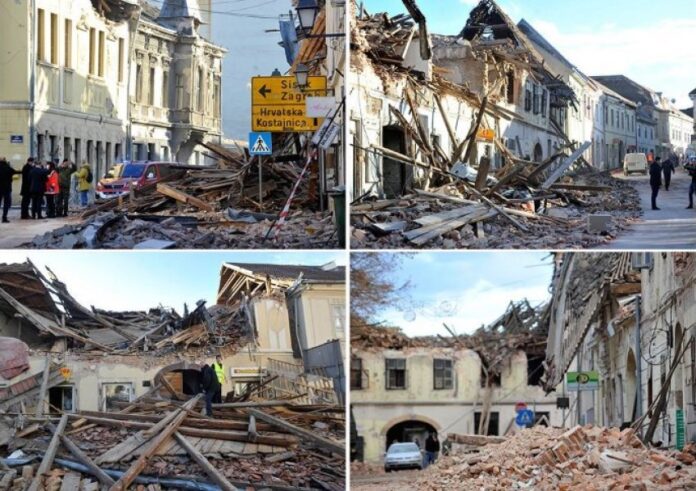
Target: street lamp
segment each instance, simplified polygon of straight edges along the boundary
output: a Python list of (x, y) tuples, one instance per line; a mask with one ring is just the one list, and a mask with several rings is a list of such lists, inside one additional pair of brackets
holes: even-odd
[(304, 64), (299, 63), (295, 70), (295, 74), (296, 82), (299, 88), (302, 89), (306, 88), (308, 85), (309, 72), (309, 68)]
[(313, 28), (319, 11), (319, 7), (316, 0), (299, 0), (296, 10), (299, 18), (300, 28), (306, 33), (310, 33)]

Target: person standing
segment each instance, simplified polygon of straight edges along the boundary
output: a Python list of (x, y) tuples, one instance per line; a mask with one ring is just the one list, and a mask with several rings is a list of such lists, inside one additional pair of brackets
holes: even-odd
[(691, 183), (689, 189), (689, 206), (687, 206), (687, 209), (693, 209), (693, 196), (696, 192), (696, 162), (692, 163), (688, 163), (685, 165), (685, 169), (691, 177)]
[(212, 407), (213, 399), (220, 387), (217, 377), (213, 368), (206, 363), (203, 366), (201, 370), (201, 387), (205, 396), (205, 408), (207, 416), (212, 417)]
[(50, 218), (56, 218), (56, 200), (60, 190), (59, 185), (59, 175), (56, 169), (56, 164), (53, 162), (49, 162), (48, 165), (48, 177), (47, 175), (45, 194), (46, 199), (47, 217)]
[(438, 457), (440, 450), (440, 443), (437, 436), (436, 432), (431, 432), (425, 442), (425, 469), (430, 465), (435, 463)]
[(650, 166), (650, 183), (652, 191), (651, 200), (652, 210), (661, 210), (657, 206), (656, 201), (662, 182), (662, 169), (659, 156)]
[(68, 215), (70, 198), (71, 176), (78, 170), (75, 164), (71, 162), (67, 158), (58, 166), (59, 184), (59, 190), (57, 206), (57, 217), (67, 217)]
[(31, 193), (30, 188), (31, 180), (30, 175), (35, 163), (35, 158), (29, 157), (22, 169), (22, 180), (20, 194), (22, 198), (21, 201), (21, 219), (29, 219), (30, 215), (29, 211), (31, 202)]
[(667, 159), (662, 163), (662, 171), (664, 178), (665, 190), (669, 192), (669, 188), (671, 181), (671, 177), (674, 172), (675, 174), (675, 168), (673, 163), (671, 157)]
[(212, 367), (216, 374), (217, 379), (219, 383), (218, 390), (213, 399), (213, 403), (222, 403), (222, 386), (226, 381), (224, 370), (222, 363), (222, 359), (221, 355), (216, 355), (216, 361), (212, 363)]
[(12, 186), (14, 175), (21, 172), (12, 168), (5, 157), (0, 157), (0, 203), (2, 203), (2, 223), (9, 223), (8, 217), (8, 213), (11, 206), (12, 192)]
[(42, 219), (42, 209), (48, 174), (48, 171), (45, 164), (39, 163), (32, 169), (30, 176), (31, 211), (32, 219)]
[(78, 181), (78, 189), (80, 197), (80, 203), (82, 207), (87, 207), (89, 200), (89, 192), (91, 185), (93, 179), (91, 169), (89, 165), (86, 161), (83, 161), (81, 168), (77, 175)]

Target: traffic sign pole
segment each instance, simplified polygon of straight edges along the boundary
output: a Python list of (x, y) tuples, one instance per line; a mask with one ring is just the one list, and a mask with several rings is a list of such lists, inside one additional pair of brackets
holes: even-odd
[(259, 200), (260, 210), (263, 211), (263, 198), (262, 177), (262, 165), (263, 157), (259, 156), (258, 159), (258, 167), (259, 189)]

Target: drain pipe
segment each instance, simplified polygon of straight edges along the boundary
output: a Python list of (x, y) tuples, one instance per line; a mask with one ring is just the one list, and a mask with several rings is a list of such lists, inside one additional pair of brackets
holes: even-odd
[(35, 154), (36, 149), (35, 138), (36, 134), (35, 119), (35, 92), (36, 70), (37, 58), (36, 41), (36, 0), (31, 0), (30, 7), (30, 44), (31, 48), (30, 61), (30, 69), (29, 120), (29, 157), (37, 157)]
[[(638, 419), (643, 415), (642, 406), (643, 397), (642, 394), (642, 362), (641, 339), (641, 304), (642, 298), (639, 294), (636, 298), (636, 314), (635, 318), (636, 326), (636, 338), (635, 342), (636, 362), (636, 380), (637, 384), (636, 393), (636, 418)], [(642, 428), (638, 426), (637, 430), (638, 436), (642, 438)]]

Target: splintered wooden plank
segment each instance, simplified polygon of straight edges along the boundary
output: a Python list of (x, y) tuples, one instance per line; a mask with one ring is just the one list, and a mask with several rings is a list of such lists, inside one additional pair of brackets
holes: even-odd
[(46, 473), (51, 469), (60, 441), (60, 435), (62, 435), (67, 424), (68, 418), (68, 414), (63, 414), (56, 430), (45, 453), (37, 472), (29, 487), (29, 491), (38, 491), (43, 488), (43, 481)]
[(156, 191), (183, 203), (192, 205), (204, 211), (212, 212), (214, 209), (211, 205), (197, 198), (163, 183), (157, 183)]
[(423, 245), (428, 242), (443, 235), (448, 232), (462, 227), (466, 225), (490, 218), (498, 214), (495, 210), (488, 210), (483, 208), (475, 212), (453, 220), (429, 227), (423, 227), (428, 229), (426, 232), (412, 239), (408, 239), (415, 245)]
[(194, 461), (203, 469), (213, 482), (219, 486), (224, 491), (237, 491), (237, 488), (230, 483), (225, 476), (212, 465), (210, 463), (205, 456), (198, 451), (184, 436), (177, 432), (174, 433), (174, 437), (179, 444), (184, 448)]
[(439, 224), (453, 219), (458, 218), (473, 212), (479, 207), (475, 206), (465, 206), (467, 207), (458, 208), (451, 210), (425, 216), (414, 220), (417, 223), (424, 226)]
[(60, 491), (74, 491), (80, 489), (81, 475), (77, 473), (73, 472), (69, 472), (64, 475), (61, 486)]
[(588, 141), (584, 143), (567, 158), (548, 178), (541, 186), (542, 189), (547, 189), (557, 181), (567, 170), (577, 160), (582, 157), (583, 152), (584, 152), (590, 147), (592, 143)]

